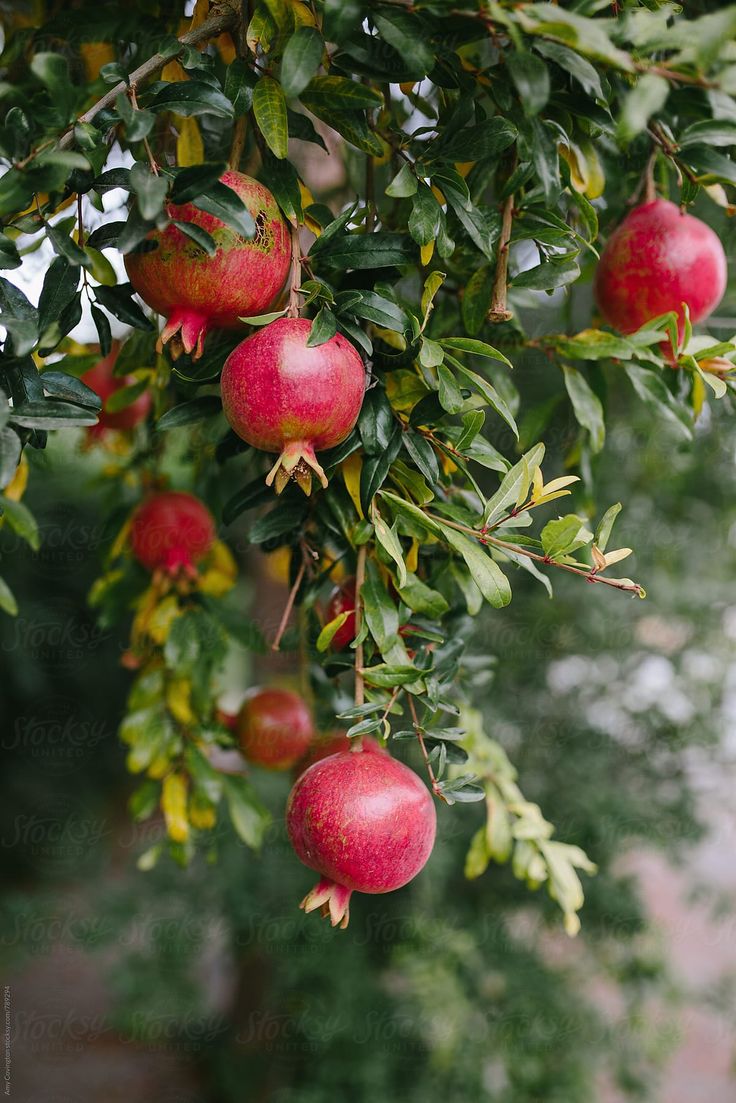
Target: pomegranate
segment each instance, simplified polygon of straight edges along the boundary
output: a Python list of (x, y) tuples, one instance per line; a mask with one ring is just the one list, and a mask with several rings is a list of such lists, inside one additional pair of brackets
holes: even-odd
[(163, 571), (172, 576), (182, 572), (192, 577), (196, 576), (195, 566), (210, 550), (215, 540), (215, 523), (208, 509), (199, 499), (185, 492), (166, 491), (150, 495), (136, 510), (131, 521), (130, 542), (134, 557), (150, 571)]
[(288, 228), (270, 191), (257, 181), (239, 172), (228, 170), (219, 179), (241, 198), (255, 221), (255, 236), (250, 240), (240, 235), (215, 216), (200, 210), (190, 203), (167, 206), (167, 213), (172, 219), (192, 223), (212, 235), (217, 247), (214, 256), (210, 256), (172, 222), (163, 231), (153, 230), (145, 240), (156, 242), (156, 249), (126, 255), (125, 265), (133, 287), (146, 303), (168, 319), (159, 340), (159, 348), (173, 338), (172, 355), (176, 358), (182, 350), (200, 358), (206, 333), (212, 328), (240, 328), (240, 317), (256, 315), (268, 310), (284, 284), (290, 263), (291, 246)]
[(302, 698), (295, 693), (276, 688), (254, 689), (249, 693), (237, 717), (235, 728), (244, 756), (255, 764), (271, 770), (286, 770), (302, 758), (309, 748), (314, 736), (313, 724), (308, 707)]
[(430, 793), (416, 774), (390, 755), (356, 749), (335, 754), (309, 767), (296, 781), (287, 802), (286, 826), (294, 850), (303, 863), (320, 874), (322, 878), (300, 905), (307, 912), (320, 908), (333, 925), (348, 926), (350, 896), (353, 891), (375, 894), (396, 890), (410, 881), (424, 866), (433, 848), (436, 828), (436, 813)]
[(355, 640), (356, 630), (355, 606), (356, 602), (356, 583), (354, 577), (348, 579), (340, 586), (336, 587), (332, 593), (326, 609), (326, 623), (329, 623), (342, 613), (348, 614), (345, 620), (335, 633), (329, 645), (336, 651), (344, 650)]
[(623, 334), (632, 333), (657, 316), (670, 311), (677, 311), (680, 337), (684, 327), (683, 303), (687, 303), (691, 320), (696, 323), (708, 316), (721, 300), (726, 287), (727, 265), (724, 251), (719, 239), (712, 229), (699, 219), (681, 212), (678, 206), (668, 200), (656, 199), (636, 207), (612, 234), (602, 253), (596, 273), (594, 290), (597, 303), (606, 320)]
[[(301, 774), (311, 765), (339, 752), (349, 751), (354, 744), (343, 731), (338, 730), (318, 737), (312, 744), (306, 755), (297, 765), (297, 776)], [(362, 749), (370, 753), (388, 753), (382, 745), (370, 736), (365, 735), (361, 737)]]
[(105, 402), (121, 388), (131, 385), (138, 381), (132, 375), (117, 377), (113, 375), (114, 366), (120, 347), (120, 341), (115, 341), (106, 357), (100, 360), (81, 377), (82, 381), (94, 391), (102, 399), (103, 405), (97, 424), (89, 428), (88, 433), (90, 437), (99, 437), (107, 430), (125, 430), (133, 428), (145, 420), (150, 410), (152, 403), (150, 392), (145, 391), (126, 407), (116, 412), (109, 412), (104, 409)]
[(362, 360), (354, 347), (339, 333), (317, 347), (306, 346), (312, 323), (306, 319), (284, 317), (254, 333), (236, 347), (225, 362), (221, 380), (223, 408), (231, 427), (246, 442), (264, 451), (281, 453), (265, 481), (280, 493), (291, 478), (295, 479), (307, 495), (311, 490), (312, 472), (325, 487), (328, 481), (314, 451), (336, 446), (346, 438), (357, 421), (365, 389), (365, 372)]

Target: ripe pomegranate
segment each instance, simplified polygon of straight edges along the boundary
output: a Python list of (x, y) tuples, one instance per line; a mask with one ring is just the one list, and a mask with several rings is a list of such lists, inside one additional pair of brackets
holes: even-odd
[(136, 510), (131, 521), (130, 542), (134, 557), (150, 571), (162, 571), (173, 576), (182, 572), (192, 577), (196, 576), (195, 564), (209, 552), (215, 540), (215, 523), (208, 509), (199, 499), (185, 492), (166, 491), (150, 495)]
[(356, 603), (356, 581), (354, 577), (346, 580), (342, 585), (335, 588), (332, 593), (326, 609), (325, 617), (328, 624), (343, 612), (348, 614), (345, 620), (335, 633), (330, 642), (331, 648), (337, 651), (347, 648), (355, 639), (356, 629), (355, 607)]
[(151, 408), (152, 400), (149, 392), (145, 391), (128, 406), (118, 412), (108, 412), (103, 408), (106, 402), (115, 392), (138, 381), (131, 375), (117, 377), (113, 375), (114, 366), (120, 349), (120, 341), (115, 341), (107, 355), (80, 377), (82, 381), (94, 391), (102, 399), (103, 405), (97, 424), (88, 428), (88, 436), (99, 437), (107, 430), (125, 430), (133, 428), (145, 420)]
[(205, 335), (212, 328), (240, 328), (240, 317), (256, 315), (267, 311), (284, 284), (290, 263), (291, 248), (288, 228), (270, 191), (253, 178), (229, 169), (219, 179), (241, 198), (255, 221), (255, 236), (249, 241), (215, 217), (189, 204), (167, 206), (167, 213), (171, 218), (197, 225), (212, 236), (218, 248), (212, 257), (171, 222), (163, 231), (153, 230), (145, 240), (156, 242), (157, 248), (146, 252), (130, 253), (124, 259), (132, 286), (148, 305), (168, 319), (159, 340), (159, 347), (176, 336), (171, 351), (175, 359), (182, 350), (198, 358), (202, 354)]
[[(334, 731), (325, 735), (320, 736), (313, 742), (306, 755), (296, 766), (297, 776), (301, 775), (305, 770), (315, 763), (339, 752), (349, 751), (354, 744), (352, 740), (348, 738), (344, 731)], [(365, 735), (361, 737), (362, 749), (370, 753), (388, 753), (382, 745), (370, 736)]]
[(721, 300), (726, 287), (727, 265), (724, 250), (715, 232), (698, 218), (682, 213), (677, 205), (665, 199), (656, 199), (636, 207), (612, 234), (602, 253), (596, 272), (594, 290), (597, 303), (606, 320), (623, 334), (632, 333), (657, 316), (670, 311), (677, 311), (680, 336), (684, 327), (683, 301), (688, 306), (691, 320), (696, 323), (708, 316)]
[(391, 756), (358, 749), (335, 754), (312, 765), (296, 781), (287, 802), (286, 823), (290, 839), (299, 860), (322, 876), (318, 884), (299, 905), (307, 912), (320, 908), (324, 916), (329, 914), (332, 925), (348, 926), (350, 894), (355, 891), (373, 894), (394, 891), (409, 882), (426, 864), (434, 843), (437, 817), (430, 793), (416, 774)]
[(304, 700), (295, 693), (276, 688), (255, 689), (249, 693), (238, 715), (235, 728), (244, 756), (255, 764), (271, 770), (285, 770), (294, 765), (307, 751), (314, 737), (314, 731), (310, 712)]
[(307, 347), (312, 322), (306, 319), (284, 317), (254, 333), (236, 347), (225, 362), (221, 380), (223, 408), (231, 427), (245, 442), (265, 451), (281, 453), (265, 481), (280, 493), (290, 478), (294, 477), (306, 494), (310, 493), (313, 472), (326, 487), (327, 480), (314, 451), (331, 448), (346, 438), (357, 421), (365, 389), (365, 370), (358, 352), (342, 335), (337, 334), (320, 346)]

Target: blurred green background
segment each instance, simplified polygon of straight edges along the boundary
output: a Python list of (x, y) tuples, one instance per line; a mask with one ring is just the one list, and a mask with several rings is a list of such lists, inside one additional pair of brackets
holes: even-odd
[[(105, 487), (71, 436), (34, 456), (27, 501), (39, 520), (43, 544), (35, 555), (0, 531), (4, 572), (20, 603), (19, 617), (0, 621), (2, 747), (0, 842), (4, 870), (0, 952), (12, 1009), (13, 1094), (34, 1103), (131, 1100), (161, 1103), (320, 1103), (349, 1094), (353, 1103), (381, 1100), (487, 1100), (496, 1103), (586, 1103), (638, 1099), (676, 1103), (732, 1101), (735, 846), (733, 824), (736, 604), (731, 586), (736, 538), (736, 472), (729, 410), (706, 411), (691, 446), (630, 401), (611, 372), (612, 407), (606, 449), (596, 460), (597, 507), (626, 500), (616, 536), (637, 551), (632, 570), (649, 592), (645, 602), (555, 577), (555, 602), (528, 575), (516, 573), (513, 605), (479, 617), (474, 648), (501, 659), (478, 707), (519, 770), (521, 787), (555, 825), (559, 839), (583, 846), (600, 868), (597, 878), (586, 878), (582, 934), (567, 940), (556, 905), (495, 865), (475, 883), (462, 878), (463, 855), (483, 812), (474, 805), (439, 809), (439, 844), (417, 881), (394, 895), (357, 898), (347, 932), (337, 932), (296, 906), (313, 878), (292, 855), (280, 824), (289, 778), (262, 779), (275, 819), (261, 857), (255, 857), (223, 826), (217, 836), (218, 862), (200, 856), (186, 872), (165, 861), (146, 874), (134, 864), (164, 827), (131, 825), (125, 806), (132, 785), (116, 733), (130, 676), (119, 666), (125, 635), (97, 627), (84, 601), (107, 546)], [(543, 404), (549, 388), (547, 361), (530, 355), (517, 370), (524, 394)], [(546, 433), (556, 473), (577, 432), (561, 409)], [(247, 574), (259, 569), (237, 532), (228, 532)], [(245, 690), (246, 668), (236, 661), (223, 684)]]

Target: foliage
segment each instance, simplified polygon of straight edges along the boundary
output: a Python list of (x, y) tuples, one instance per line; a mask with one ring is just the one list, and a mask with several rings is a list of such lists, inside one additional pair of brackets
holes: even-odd
[[(624, 339), (601, 328), (545, 333), (537, 318), (545, 292), (554, 302), (593, 271), (600, 213), (612, 224), (643, 183), (730, 211), (736, 108), (732, 44), (736, 7), (707, 4), (691, 19), (671, 3), (596, 3), (417, 3), (261, 0), (240, 28), (236, 7), (198, 1), (190, 26), (181, 27), (176, 5), (79, 5), (38, 25), (13, 15), (4, 52), (2, 154), (9, 169), (0, 181), (0, 263), (12, 271), (37, 249), (51, 257), (36, 307), (9, 279), (0, 280), (0, 319), (8, 332), (2, 355), (4, 520), (33, 545), (34, 523), (13, 492), (21, 448), (44, 449), (49, 431), (95, 425), (100, 400), (79, 380), (91, 358), (69, 338), (88, 304), (102, 352), (109, 350), (113, 323), (132, 329), (115, 371), (139, 370), (137, 380), (114, 397), (116, 409), (153, 387), (157, 420), (124, 441), (109, 474), (127, 485), (128, 506), (161, 480), (178, 448), (186, 455), (191, 486), (218, 506), (226, 525), (242, 518), (249, 542), (266, 550), (289, 548), (290, 582), (322, 726), (331, 727), (337, 714), (356, 739), (369, 732), (418, 742), (434, 793), (446, 803), (486, 800), (491, 829), (476, 837), (468, 862), (470, 873), (513, 854), (513, 872), (534, 886), (545, 879), (573, 934), (583, 896), (576, 869), (594, 869), (581, 849), (555, 840), (536, 806), (522, 800), (502, 751), (464, 719), (485, 671), (464, 649), (467, 617), (511, 602), (511, 575), (524, 569), (549, 589), (552, 569), (601, 588), (645, 595), (639, 583), (607, 574), (631, 549), (607, 547), (619, 506), (595, 503), (592, 459), (604, 446), (607, 416), (623, 379), (652, 417), (690, 439), (709, 392), (730, 402), (734, 343), (678, 330), (672, 313)], [(362, 351), (371, 379), (357, 428), (321, 459), (331, 485), (306, 500), (292, 484), (277, 501), (262, 482), (270, 461), (225, 432), (216, 385), (230, 338), (210, 337), (204, 359), (171, 361), (155, 349), (155, 322), (117, 275), (113, 257), (146, 247), (146, 235), (175, 217), (170, 204), (192, 202), (247, 238), (255, 228), (241, 201), (218, 181), (227, 160), (259, 175), (293, 225), (302, 227), (300, 306), (313, 317), (313, 344), (340, 330)], [(266, 821), (258, 797), (240, 775), (218, 771), (205, 751), (227, 744), (227, 733), (215, 723), (216, 674), (235, 626), (222, 594), (209, 601), (205, 568), (195, 586), (165, 591), (137, 575), (122, 541), (93, 597), (106, 624), (136, 608), (133, 650), (146, 652), (122, 727), (132, 769), (149, 774), (133, 801), (136, 817), (163, 809), (175, 857), (188, 858), (195, 838), (214, 825), (216, 801), (224, 796), (244, 840), (257, 846)], [(339, 573), (358, 577), (357, 637), (349, 653), (332, 653), (321, 609)], [(349, 181), (337, 196), (312, 196), (307, 165), (290, 140), (320, 148), (337, 134)], [(545, 352), (557, 384), (543, 406), (524, 407), (513, 367), (528, 346)], [(550, 472), (542, 440), (562, 403), (580, 426), (575, 439)], [(560, 517), (544, 507), (574, 493), (574, 508)], [(126, 205), (113, 213), (104, 200), (122, 188)], [(210, 252), (214, 243), (201, 231), (191, 247)], [(216, 484), (240, 487), (222, 503)], [(16, 602), (3, 587), (0, 602), (12, 614)]]

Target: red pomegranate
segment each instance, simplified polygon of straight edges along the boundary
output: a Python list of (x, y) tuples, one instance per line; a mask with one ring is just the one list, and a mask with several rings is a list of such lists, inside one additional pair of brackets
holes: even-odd
[(322, 875), (318, 884), (300, 904), (308, 912), (320, 907), (324, 916), (329, 914), (332, 925), (348, 925), (350, 894), (355, 891), (374, 894), (392, 891), (405, 885), (423, 868), (433, 848), (436, 828), (436, 812), (429, 791), (416, 774), (388, 754), (376, 754), (360, 749), (335, 754), (314, 764), (297, 779), (288, 800), (286, 816), (287, 831), (296, 854), (305, 865)]
[(335, 588), (332, 593), (326, 609), (325, 619), (328, 624), (342, 613), (348, 614), (345, 620), (335, 633), (329, 645), (335, 650), (339, 651), (348, 647), (355, 640), (356, 630), (355, 608), (356, 602), (356, 583), (355, 578), (349, 578), (341, 585)]
[(253, 178), (229, 169), (219, 179), (240, 197), (254, 219), (256, 230), (253, 239), (246, 239), (216, 217), (188, 204), (167, 206), (167, 213), (171, 218), (197, 225), (212, 236), (217, 246), (214, 256), (210, 256), (172, 222), (163, 231), (153, 230), (145, 240), (156, 242), (157, 248), (146, 252), (130, 253), (125, 258), (125, 265), (133, 287), (146, 303), (167, 319), (158, 347), (177, 336), (171, 351), (175, 358), (183, 350), (197, 358), (202, 354), (205, 335), (212, 328), (240, 328), (240, 317), (254, 316), (268, 310), (284, 284), (290, 263), (291, 246), (288, 228), (270, 191)]
[(215, 523), (208, 509), (199, 499), (185, 492), (166, 491), (150, 495), (136, 510), (131, 521), (130, 542), (134, 557), (150, 571), (163, 571), (172, 576), (182, 572), (191, 576), (196, 576), (195, 565), (209, 552), (215, 540)]
[(365, 370), (358, 352), (342, 335), (337, 334), (321, 345), (308, 348), (307, 341), (313, 324), (307, 319), (285, 317), (277, 320), (254, 333), (236, 347), (225, 362), (221, 380), (223, 408), (230, 425), (241, 438), (256, 448), (281, 453), (265, 481), (280, 493), (290, 478), (294, 478), (306, 493), (310, 494), (312, 473), (326, 486), (327, 480), (314, 451), (330, 448), (344, 441), (355, 425), (361, 408), (365, 387)]
[[(309, 749), (306, 755), (297, 765), (297, 777), (313, 764), (339, 752), (349, 751), (354, 744), (353, 740), (349, 739), (344, 731), (334, 731), (325, 735), (318, 736)], [(382, 745), (370, 736), (364, 735), (361, 739), (362, 749), (370, 753), (388, 753)]]
[(302, 698), (296, 694), (279, 688), (254, 689), (249, 693), (238, 715), (235, 729), (244, 755), (251, 762), (267, 769), (278, 770), (288, 769), (301, 759), (308, 750), (314, 736), (313, 724), (308, 707)]
[(595, 297), (601, 312), (609, 323), (623, 334), (632, 333), (657, 316), (670, 311), (678, 311), (680, 336), (684, 325), (683, 303), (687, 303), (691, 320), (696, 323), (708, 316), (720, 301), (725, 291), (727, 275), (726, 257), (719, 239), (712, 229), (699, 219), (682, 212), (678, 206), (668, 200), (656, 199), (636, 207), (614, 231), (604, 249), (595, 276)]
[(99, 437), (107, 430), (125, 430), (133, 428), (145, 420), (151, 408), (152, 400), (149, 392), (145, 391), (128, 406), (118, 412), (108, 412), (103, 408), (108, 399), (120, 389), (138, 382), (133, 375), (118, 377), (114, 376), (113, 371), (120, 347), (120, 341), (115, 341), (107, 355), (80, 377), (82, 381), (94, 391), (102, 399), (103, 407), (96, 425), (90, 427), (88, 431), (89, 436)]

